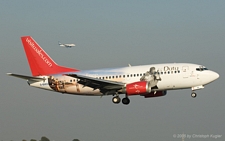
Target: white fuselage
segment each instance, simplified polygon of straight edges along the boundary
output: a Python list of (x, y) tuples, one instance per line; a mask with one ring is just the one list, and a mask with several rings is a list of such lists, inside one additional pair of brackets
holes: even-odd
[(74, 44), (60, 44), (61, 47), (74, 47), (76, 45)]
[[(123, 82), (125, 85), (131, 83), (139, 81), (150, 81), (150, 84), (152, 84), (152, 91), (157, 91), (170, 90), (191, 88), (193, 91), (195, 90), (204, 88), (204, 85), (208, 84), (217, 79), (220, 76), (215, 72), (209, 70), (203, 66), (195, 64), (183, 63), (169, 63), (167, 64), (156, 64), (150, 65), (134, 66), (118, 68), (114, 68), (94, 70), (90, 70), (75, 72), (70, 72), (71, 75), (72, 73), (90, 77), (112, 81)], [(46, 79), (45, 81), (35, 82), (29, 81), (30, 86), (32, 86), (44, 89), (55, 91), (62, 93), (65, 93), (77, 95), (103, 95), (98, 89), (92, 90), (94, 89), (77, 83), (78, 81), (77, 79), (72, 77), (61, 74), (56, 74), (49, 76), (39, 76)]]

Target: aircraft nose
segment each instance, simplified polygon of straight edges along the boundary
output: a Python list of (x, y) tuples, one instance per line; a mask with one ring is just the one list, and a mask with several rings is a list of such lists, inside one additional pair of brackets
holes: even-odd
[(212, 78), (215, 80), (219, 78), (219, 74), (215, 72), (212, 72)]

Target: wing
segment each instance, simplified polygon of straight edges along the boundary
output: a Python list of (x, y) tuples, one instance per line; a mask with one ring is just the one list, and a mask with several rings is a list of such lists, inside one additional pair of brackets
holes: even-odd
[(106, 80), (100, 79), (95, 78), (81, 75), (73, 74), (65, 74), (68, 76), (73, 77), (78, 79), (78, 83), (83, 85), (83, 87), (89, 87), (93, 88), (93, 90), (99, 89), (101, 93), (105, 94), (103, 95), (115, 94), (116, 92), (117, 91), (123, 88), (125, 84), (125, 83), (113, 81)]

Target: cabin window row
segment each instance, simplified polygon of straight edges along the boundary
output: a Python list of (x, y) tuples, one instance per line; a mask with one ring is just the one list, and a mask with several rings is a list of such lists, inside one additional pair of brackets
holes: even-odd
[(176, 71), (169, 71), (165, 72), (167, 71), (159, 73), (157, 74), (163, 74), (161, 75), (166, 74), (173, 74), (180, 73), (180, 70)]
[[(142, 73), (138, 74), (134, 74), (122, 75), (110, 76), (98, 77), (95, 78), (99, 79), (110, 79), (121, 78), (125, 78), (128, 77), (126, 78), (133, 77), (139, 77), (145, 75), (145, 73), (142, 74)], [(180, 73), (179, 69), (178, 71), (169, 71), (161, 72), (157, 72), (154, 74), (160, 74), (158, 75), (162, 74), (160, 75), (167, 74), (175, 74)]]
[(133, 77), (138, 77), (143, 75), (145, 74), (132, 74), (128, 75), (121, 75), (111, 76), (99, 77), (96, 78), (100, 79), (109, 79), (120, 78)]

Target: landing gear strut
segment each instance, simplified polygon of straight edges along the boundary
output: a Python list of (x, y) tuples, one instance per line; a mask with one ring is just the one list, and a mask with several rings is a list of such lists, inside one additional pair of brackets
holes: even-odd
[(191, 95), (192, 98), (194, 98), (198, 95), (194, 92), (192, 92)]

